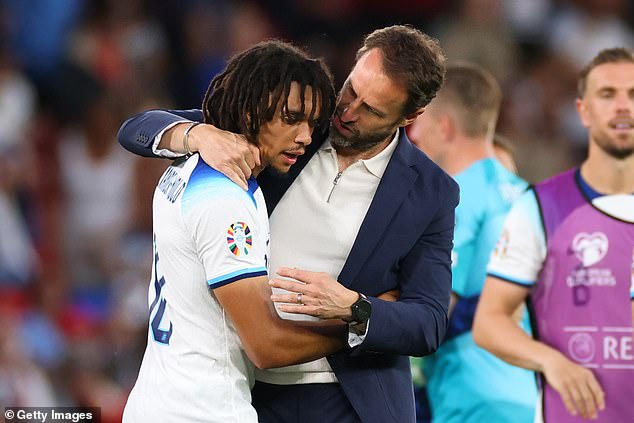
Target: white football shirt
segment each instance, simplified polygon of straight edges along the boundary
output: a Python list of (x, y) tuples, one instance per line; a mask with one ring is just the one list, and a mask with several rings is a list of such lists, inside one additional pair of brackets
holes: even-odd
[(154, 233), (154, 260), (148, 298), (149, 302), (148, 343), (137, 380), (126, 405), (123, 420), (127, 422), (257, 422), (257, 415), (251, 404), (250, 388), (253, 382), (253, 367), (243, 350), (240, 340), (231, 322), (213, 293), (213, 289), (245, 278), (266, 275), (269, 237), (268, 216), (263, 196), (255, 180), (251, 178), (247, 193), (223, 175), (206, 165), (197, 154), (169, 167), (161, 178), (155, 191), (153, 205)]

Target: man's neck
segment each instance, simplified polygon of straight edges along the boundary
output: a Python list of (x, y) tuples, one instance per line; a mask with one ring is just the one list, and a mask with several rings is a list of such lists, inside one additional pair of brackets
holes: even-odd
[(476, 162), (490, 157), (494, 157), (494, 153), (492, 143), (484, 139), (462, 138), (457, 142), (453, 144), (453, 148), (444, 162), (442, 168), (450, 175), (454, 176), (462, 172)]
[(588, 159), (581, 165), (581, 175), (588, 185), (598, 192), (605, 194), (630, 194), (634, 193), (634, 155), (624, 159), (617, 159), (612, 157), (601, 151), (599, 154), (590, 154)]
[(377, 155), (385, 149), (394, 138), (394, 133), (387, 138), (375, 146), (368, 150), (361, 151), (353, 148), (345, 147), (334, 147), (337, 153), (339, 172), (343, 172), (347, 167), (360, 160), (367, 160)]

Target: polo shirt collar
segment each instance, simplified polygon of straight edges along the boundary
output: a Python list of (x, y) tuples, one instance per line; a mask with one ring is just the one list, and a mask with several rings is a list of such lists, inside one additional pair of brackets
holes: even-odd
[[(395, 150), (398, 143), (399, 134), (402, 129), (400, 127), (395, 133), (395, 134), (389, 145), (375, 156), (365, 160), (360, 160), (360, 161), (370, 173), (380, 179), (383, 175), (391, 157)], [(329, 137), (318, 150), (331, 152), (336, 154), (335, 150), (331, 143)]]

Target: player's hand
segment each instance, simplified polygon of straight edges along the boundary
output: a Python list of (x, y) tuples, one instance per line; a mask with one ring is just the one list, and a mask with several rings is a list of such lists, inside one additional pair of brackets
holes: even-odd
[(605, 408), (605, 400), (603, 391), (592, 371), (573, 362), (558, 352), (557, 352), (544, 363), (543, 368), (543, 372), (547, 381), (560, 395), (568, 411), (575, 416), (579, 413), (583, 418), (595, 419), (598, 417), (597, 412)]
[(293, 279), (294, 280), (274, 278), (268, 282), (273, 287), (284, 289), (290, 292), (271, 295), (271, 299), (278, 307), (280, 311), (289, 313), (310, 315), (324, 319), (346, 319), (351, 317), (351, 306), (359, 297), (358, 293), (346, 288), (328, 274), (321, 272), (313, 272), (299, 269), (281, 268), (276, 272), (279, 276)]
[(392, 290), (386, 291), (377, 296), (377, 298), (385, 301), (389, 301), (394, 302), (399, 300), (400, 296), (400, 290), (396, 289)]
[(244, 136), (219, 129), (212, 125), (200, 124), (193, 128), (189, 134), (189, 144), (192, 151), (197, 151), (205, 163), (226, 176), (244, 189), (248, 189), (247, 181), (250, 177), (254, 168), (261, 166), (259, 151), (256, 146), (248, 142)]

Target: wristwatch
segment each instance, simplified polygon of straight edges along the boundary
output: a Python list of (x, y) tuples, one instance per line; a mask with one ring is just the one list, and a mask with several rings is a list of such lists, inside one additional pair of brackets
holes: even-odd
[(351, 310), (352, 314), (350, 319), (348, 320), (349, 324), (354, 325), (358, 325), (366, 322), (369, 320), (371, 313), (371, 303), (365, 295), (358, 292), (359, 296), (358, 300), (351, 305)]

